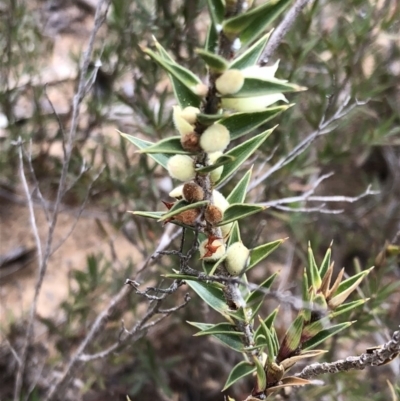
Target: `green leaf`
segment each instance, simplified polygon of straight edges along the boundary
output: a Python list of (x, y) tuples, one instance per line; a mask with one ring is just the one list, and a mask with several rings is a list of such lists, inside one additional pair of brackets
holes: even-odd
[(265, 207), (256, 205), (248, 204), (242, 204), (232, 204), (225, 210), (223, 220), (217, 225), (219, 226), (224, 225), (237, 220), (247, 217), (251, 215), (259, 212), (266, 209)]
[(156, 212), (138, 211), (128, 211), (128, 213), (131, 213), (138, 216), (145, 217), (158, 220), (164, 213), (165, 212)]
[(278, 354), (277, 361), (280, 362), (285, 359), (291, 357), (296, 351), (300, 344), (301, 337), (304, 324), (303, 317), (300, 313), (289, 327), (282, 341)]
[(295, 92), (305, 90), (305, 88), (300, 86), (296, 84), (287, 83), (283, 80), (274, 79), (270, 80), (266, 80), (254, 78), (245, 78), (244, 83), (241, 89), (237, 92), (231, 95), (226, 95), (222, 97), (227, 98), (246, 98), (269, 95), (273, 94), (289, 92)]
[(321, 279), (322, 278), (324, 277), (331, 263), (331, 246), (330, 246), (327, 251), (322, 262), (319, 271)]
[(196, 52), (210, 68), (212, 70), (221, 73), (225, 71), (228, 67), (228, 62), (222, 57), (221, 57), (214, 53), (201, 49), (196, 49)]
[(267, 359), (269, 363), (275, 362), (275, 358), (276, 356), (275, 351), (275, 347), (271, 332), (262, 319), (259, 316), (259, 320), (261, 329), (260, 328), (261, 332), (262, 333), (266, 340), (267, 355)]
[(165, 221), (185, 211), (193, 209), (199, 208), (209, 203), (210, 202), (206, 200), (193, 203), (189, 203), (183, 200), (177, 201), (174, 205), (167, 213), (163, 214), (159, 221)]
[(358, 300), (343, 304), (337, 307), (334, 311), (329, 314), (329, 318), (332, 319), (340, 315), (341, 314), (351, 311), (367, 302), (370, 299), (360, 299), (362, 300)]
[(193, 91), (197, 85), (202, 83), (200, 79), (194, 74), (189, 70), (181, 66), (174, 61), (170, 60), (166, 60), (165, 58), (161, 57), (150, 49), (146, 49), (143, 51), (147, 54), (163, 68), (169, 73), (183, 84), (189, 89)]
[(234, 161), (234, 159), (232, 156), (222, 155), (216, 160), (214, 164), (196, 169), (194, 170), (200, 173), (208, 173), (216, 169), (221, 166), (226, 165), (224, 164), (230, 163)]
[[(125, 134), (117, 130), (118, 133), (123, 137), (132, 143), (136, 146), (141, 150), (145, 149), (148, 147), (153, 145), (153, 143), (151, 142), (140, 139), (128, 134)], [(154, 155), (150, 154), (150, 157), (167, 170), (167, 164), (169, 157), (165, 155), (161, 154), (156, 154)]]
[(236, 185), (230, 193), (228, 197), (226, 198), (230, 205), (231, 204), (240, 204), (244, 202), (247, 192), (247, 188), (251, 177), (252, 169), (252, 167), (242, 178)]
[(231, 140), (236, 139), (245, 135), (251, 132), (258, 127), (262, 125), (278, 115), (282, 112), (293, 106), (293, 103), (288, 105), (278, 106), (268, 108), (262, 111), (257, 112), (245, 113), (236, 113), (224, 118), (219, 120), (218, 123), (225, 126), (230, 133)]
[(320, 289), (322, 281), (321, 278), (317, 264), (316, 264), (313, 252), (309, 242), (308, 247), (308, 278), (309, 282), (313, 289), (314, 289), (315, 293)]
[[(239, 338), (240, 337), (230, 334), (216, 334), (212, 336), (216, 338), (220, 341), (227, 346), (238, 352), (243, 352), (244, 348), (243, 344)], [(200, 330), (204, 330), (214, 325), (210, 324), (207, 324), (195, 322), (187, 322), (189, 323), (193, 326), (199, 328)]]
[(225, 1), (223, 0), (207, 0), (207, 4), (209, 9), (210, 15), (212, 20), (215, 25), (223, 23), (222, 22), (224, 17), (225, 11)]
[(204, 300), (210, 307), (223, 314), (228, 313), (229, 309), (225, 301), (222, 291), (211, 284), (207, 284), (202, 282), (198, 282), (190, 280), (188, 280), (187, 283), (197, 294), (200, 298)]
[(227, 380), (222, 390), (220, 391), (224, 391), (227, 389), (232, 385), (242, 378), (256, 371), (256, 367), (252, 364), (246, 361), (242, 361), (236, 365), (231, 371)]
[(264, 367), (259, 359), (255, 356), (253, 356), (253, 360), (256, 366), (256, 375), (257, 379), (256, 382), (256, 386), (257, 392), (261, 392), (264, 391), (267, 385), (266, 374), (264, 370)]
[(264, 7), (262, 11), (258, 12), (257, 17), (253, 19), (252, 23), (247, 28), (242, 31), (241, 30), (240, 39), (243, 44), (249, 43), (256, 39), (267, 29), (270, 25), (287, 7), (291, 2), (291, 0), (273, 0), (265, 4), (259, 5), (260, 9), (263, 5)]
[(236, 220), (236, 222), (234, 222), (231, 229), (230, 234), (228, 241), (228, 246), (236, 242), (241, 242), (241, 238), (240, 233), (239, 224)]
[[(305, 268), (303, 273), (302, 290), (302, 298), (303, 302), (307, 305), (311, 302), (311, 295), (309, 289), (308, 277), (306, 269)], [(309, 322), (311, 318), (311, 309), (309, 308), (304, 308), (302, 311), (303, 316), (305, 322)]]
[(316, 335), (312, 338), (304, 343), (302, 347), (303, 350), (311, 349), (339, 332), (347, 328), (352, 325), (355, 321), (351, 322), (347, 322), (335, 325), (327, 329), (321, 331)]
[(275, 127), (255, 136), (230, 150), (225, 155), (233, 156), (235, 160), (232, 162), (225, 165), (221, 176), (217, 183), (218, 186), (220, 186), (228, 180), (239, 168), (243, 164), (262, 144), (269, 136), (273, 131)]
[(255, 338), (258, 338), (258, 336), (262, 335), (265, 329), (264, 327), (266, 327), (270, 330), (272, 329), (273, 325), (273, 324), (278, 313), (280, 307), (278, 306), (277, 308), (270, 313), (266, 319), (264, 319), (264, 325), (262, 325), (260, 324), (254, 334)]
[(229, 69), (238, 69), (240, 70), (252, 66), (256, 65), (267, 43), (272, 32), (272, 31), (263, 36), (244, 52), (240, 55), (230, 64)]
[(179, 104), (182, 109), (189, 106), (196, 107), (200, 107), (201, 99), (177, 79), (170, 74), (169, 75), (172, 83), (174, 94)]
[(281, 239), (268, 243), (264, 244), (250, 250), (250, 262), (248, 267), (247, 270), (251, 269), (267, 257), (285, 241), (285, 239)]
[(246, 12), (231, 18), (224, 21), (223, 28), (224, 33), (231, 37), (237, 35), (239, 35), (242, 44), (248, 43), (255, 39), (266, 30), (269, 25), (283, 12), (290, 2), (290, 0), (270, 0)]
[(219, 36), (218, 32), (216, 28), (216, 25), (212, 20), (207, 31), (206, 39), (204, 47), (207, 51), (211, 52), (215, 52), (218, 44), (218, 40)]
[(156, 143), (155, 143), (148, 147), (139, 151), (139, 153), (143, 153), (148, 154), (152, 153), (165, 154), (189, 154), (191, 153), (184, 150), (181, 145), (181, 136), (174, 136), (167, 138), (163, 139)]
[(200, 123), (207, 126), (211, 125), (216, 122), (220, 120), (224, 116), (221, 114), (207, 114), (199, 113), (197, 114), (196, 115), (196, 120)]
[[(244, 333), (236, 331), (235, 330), (235, 326), (229, 323), (220, 323), (218, 324), (212, 325), (212, 327), (210, 327), (195, 334), (193, 335), (196, 336), (210, 335), (217, 334), (233, 334), (239, 336), (244, 336)], [(190, 323), (191, 324), (192, 323), (188, 321), (188, 323)]]

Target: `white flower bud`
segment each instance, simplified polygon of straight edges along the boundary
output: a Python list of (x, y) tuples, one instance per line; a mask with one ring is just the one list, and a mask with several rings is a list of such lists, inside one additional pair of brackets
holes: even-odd
[[(218, 181), (222, 174), (223, 170), (223, 166), (221, 166), (210, 172), (210, 177), (212, 184), (214, 184)], [(208, 153), (210, 163), (212, 164), (216, 163), (214, 162), (224, 153), (219, 151), (219, 152)]]
[(186, 155), (174, 155), (168, 160), (167, 164), (167, 168), (169, 173), (171, 177), (177, 179), (181, 181), (188, 181), (194, 178), (196, 174), (194, 164), (194, 160), (190, 157)]
[(223, 108), (233, 110), (240, 112), (250, 112), (263, 111), (267, 107), (279, 101), (288, 102), (285, 96), (281, 93), (276, 93), (278, 94), (273, 94), (253, 97), (233, 98), (222, 98), (221, 103)]
[(210, 243), (210, 239), (205, 239), (207, 240), (202, 241), (199, 246), (200, 258), (206, 261), (216, 261), (220, 259), (220, 258), (224, 256), (226, 248), (224, 243), (223, 240), (219, 239), (215, 239)]
[(224, 72), (215, 82), (217, 91), (222, 95), (228, 95), (237, 93), (242, 87), (244, 83), (244, 78), (243, 73), (239, 70), (235, 69), (231, 69)]
[(205, 152), (210, 153), (219, 151), (223, 151), (228, 145), (230, 141), (230, 135), (228, 129), (224, 126), (220, 124), (216, 123), (207, 128), (203, 133), (200, 138), (200, 146)]
[(197, 114), (201, 112), (200, 111), (199, 108), (188, 106), (181, 111), (181, 116), (190, 124), (195, 124), (197, 119)]
[(169, 194), (170, 197), (175, 198), (182, 198), (183, 196), (183, 184), (182, 184), (172, 190)]
[(229, 202), (226, 199), (222, 193), (216, 190), (213, 190), (212, 193), (212, 201), (215, 206), (216, 206), (223, 212), (230, 206)]
[(244, 246), (242, 242), (236, 242), (230, 246), (227, 251), (226, 256), (225, 262), (225, 266), (227, 270), (232, 276), (236, 276), (244, 272), (244, 271), (248, 265), (250, 259), (249, 258), (250, 252), (248, 248)]
[(225, 241), (227, 240), (230, 234), (234, 223), (232, 222), (225, 225), (220, 226), (221, 232), (223, 237)]
[(190, 89), (197, 95), (201, 97), (205, 97), (207, 95), (208, 91), (208, 87), (202, 83), (200, 83)]
[(184, 118), (182, 114), (183, 112), (179, 106), (173, 106), (173, 120), (175, 127), (180, 134), (183, 137), (193, 132), (194, 131), (194, 127)]

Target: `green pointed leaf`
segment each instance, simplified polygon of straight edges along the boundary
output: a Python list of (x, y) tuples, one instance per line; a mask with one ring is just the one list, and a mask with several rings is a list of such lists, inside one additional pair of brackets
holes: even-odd
[(194, 74), (189, 70), (181, 66), (172, 60), (168, 60), (162, 57), (154, 52), (150, 49), (146, 49), (143, 51), (147, 54), (163, 68), (170, 74), (178, 80), (183, 84), (189, 89), (193, 91), (195, 86), (202, 83), (200, 79)]
[(202, 260), (202, 264), (203, 270), (208, 276), (210, 272), (212, 270), (215, 263), (216, 262), (211, 262)]
[(185, 211), (202, 207), (209, 203), (210, 202), (206, 200), (193, 203), (189, 203), (183, 200), (177, 201), (174, 205), (167, 213), (163, 214), (159, 221), (165, 221)]
[(177, 79), (170, 74), (169, 74), (172, 84), (175, 97), (178, 101), (179, 105), (182, 109), (190, 106), (195, 107), (199, 107), (201, 103), (201, 99)]
[(275, 362), (276, 353), (275, 352), (275, 347), (271, 332), (262, 319), (259, 317), (260, 326), (261, 328), (261, 332), (265, 338), (266, 340), (267, 355), (267, 359), (269, 363)]
[(262, 144), (269, 136), (273, 131), (275, 127), (255, 136), (230, 150), (225, 154), (231, 156), (232, 156), (236, 159), (234, 161), (225, 165), (221, 176), (217, 183), (218, 186), (220, 186), (228, 180), (239, 168), (243, 164)]
[(355, 322), (346, 322), (344, 323), (338, 324), (331, 327), (327, 329), (321, 331), (311, 339), (304, 343), (302, 347), (303, 350), (307, 350), (312, 348), (316, 346), (334, 335), (352, 325)]
[(274, 354), (277, 355), (280, 347), (278, 338), (277, 333), (274, 327), (273, 326), (269, 329), (271, 330), (272, 338), (274, 345)]
[(220, 119), (218, 123), (225, 126), (230, 133), (231, 140), (236, 139), (254, 131), (255, 129), (264, 124), (284, 111), (293, 106), (293, 103), (288, 105), (278, 106), (268, 108), (262, 111), (257, 112), (245, 113), (236, 113), (224, 118)]
[(208, 274), (210, 275), (210, 276), (215, 274), (215, 272), (220, 265), (224, 262), (226, 258), (226, 253), (225, 255), (221, 257), (218, 261), (214, 262), (214, 263), (211, 269)]
[(256, 382), (256, 386), (257, 392), (261, 392), (264, 391), (267, 385), (266, 374), (264, 370), (264, 368), (261, 362), (256, 356), (253, 356), (253, 360), (256, 366), (256, 375), (257, 379)]
[(207, 0), (207, 4), (209, 9), (210, 15), (212, 20), (215, 25), (223, 23), (222, 22), (224, 17), (225, 11), (225, 1), (223, 0)]
[[(307, 272), (305, 268), (303, 273), (302, 290), (302, 299), (305, 304), (310, 304), (311, 300), (311, 295), (309, 290), (309, 286)], [(311, 309), (308, 307), (302, 310), (303, 317), (305, 322), (309, 322), (311, 318)]]
[(228, 241), (228, 246), (236, 242), (241, 242), (241, 238), (240, 233), (239, 224), (236, 220), (236, 222), (234, 222), (231, 229), (230, 234)]
[(370, 271), (374, 268), (369, 269), (361, 272), (347, 279), (340, 283), (338, 288), (334, 295), (334, 297), (346, 291), (355, 285), (355, 283), (360, 283), (363, 278), (370, 273)]
[(226, 303), (222, 292), (219, 288), (215, 288), (215, 286), (201, 282), (191, 281), (193, 280), (188, 280), (187, 283), (197, 294), (201, 298), (212, 308), (221, 313), (228, 313), (229, 309)]
[[(141, 150), (145, 149), (148, 147), (153, 145), (153, 143), (151, 142), (140, 139), (128, 134), (125, 134), (117, 130), (118, 133), (123, 137), (132, 143), (136, 146)], [(150, 157), (167, 170), (167, 164), (169, 157), (165, 155), (161, 154), (156, 154), (154, 155), (150, 154)]]
[(265, 320), (264, 318), (264, 323), (265, 324), (263, 325), (260, 324), (255, 332), (254, 336), (255, 336), (256, 339), (259, 335), (262, 335), (264, 328), (264, 326), (265, 325), (270, 331), (271, 330), (273, 326), (273, 324), (278, 313), (280, 308), (279, 306), (271, 312)]
[(300, 313), (292, 323), (288, 329), (281, 344), (278, 355), (277, 360), (279, 362), (283, 361), (284, 359), (288, 358), (294, 354), (300, 344), (301, 337), (304, 323), (302, 315)]
[(219, 226), (224, 225), (234, 221), (236, 221), (254, 214), (259, 212), (265, 210), (265, 207), (256, 205), (248, 204), (231, 204), (225, 211), (223, 220), (217, 225)]
[(138, 211), (128, 211), (128, 213), (129, 213), (143, 217), (145, 217), (158, 220), (164, 213), (165, 212), (156, 212)]
[(240, 204), (244, 202), (247, 192), (247, 188), (251, 177), (252, 169), (252, 167), (242, 178), (236, 185), (227, 198), (226, 198), (230, 205), (231, 204)]
[(370, 299), (362, 299), (354, 301), (338, 306), (333, 312), (329, 313), (329, 318), (332, 319), (340, 315), (341, 314), (351, 311), (367, 302)]
[(225, 71), (228, 67), (228, 62), (222, 57), (221, 57), (214, 53), (201, 49), (196, 49), (196, 52), (203, 60), (211, 70), (221, 73)]
[(199, 113), (197, 114), (196, 115), (196, 120), (200, 123), (207, 126), (211, 125), (216, 122), (220, 120), (224, 116), (221, 114), (207, 114)]
[(195, 169), (197, 172), (206, 174), (216, 169), (221, 166), (226, 165), (224, 164), (230, 163), (234, 161), (234, 158), (231, 156), (225, 155), (221, 155), (215, 162), (214, 164), (207, 166)]
[(163, 139), (158, 142), (153, 144), (146, 148), (139, 151), (139, 153), (144, 153), (148, 154), (152, 153), (171, 154), (189, 154), (191, 153), (184, 150), (181, 145), (181, 136), (174, 136), (167, 138)]
[[(239, 338), (239, 337), (232, 334), (214, 334), (216, 335), (211, 335), (216, 338), (225, 345), (231, 348), (236, 351), (240, 352), (244, 352), (244, 348), (243, 344)], [(210, 324), (207, 324), (195, 322), (188, 322), (192, 325), (200, 329), (200, 330), (204, 330), (214, 325)]]
[(324, 277), (331, 263), (331, 246), (330, 246), (327, 251), (322, 262), (319, 271), (321, 279), (322, 278)]
[(231, 95), (226, 95), (222, 97), (227, 98), (247, 98), (281, 93), (290, 92), (295, 92), (304, 90), (305, 88), (300, 86), (296, 84), (287, 83), (283, 80), (274, 79), (272, 80), (265, 80), (254, 78), (246, 78), (242, 87), (239, 91)]
[(206, 39), (204, 47), (207, 51), (211, 52), (215, 52), (217, 48), (219, 35), (217, 30), (216, 25), (212, 20), (207, 31)]
[[(233, 334), (239, 336), (244, 336), (244, 333), (239, 332), (235, 330), (235, 326), (229, 323), (220, 323), (218, 324), (212, 325), (212, 327), (210, 327), (195, 334), (193, 335), (196, 336), (210, 335), (217, 334)], [(192, 323), (188, 321), (189, 325), (190, 324)]]
[(291, 2), (293, 0), (273, 0), (259, 6), (259, 8), (264, 7), (263, 9), (258, 12), (256, 18), (253, 19), (251, 25), (248, 25), (240, 34), (240, 39), (243, 44), (249, 43), (258, 38), (272, 23), (287, 7)]
[(264, 299), (266, 290), (269, 290), (277, 276), (278, 276), (278, 272), (276, 272), (269, 277), (256, 289), (250, 293), (246, 300), (246, 304), (251, 305), (263, 300)]
[(247, 270), (251, 269), (267, 257), (285, 241), (285, 239), (280, 239), (282, 240), (278, 240), (268, 243), (264, 244), (250, 250), (250, 262), (248, 267)]
[(322, 282), (320, 274), (317, 265), (315, 261), (314, 255), (310, 245), (309, 243), (308, 248), (308, 279), (310, 284), (316, 293), (318, 291), (320, 287)]
[(244, 377), (256, 371), (256, 367), (252, 364), (246, 361), (241, 361), (243, 362), (238, 363), (231, 371), (227, 380), (222, 390), (220, 391), (224, 391), (227, 389), (239, 380)]
[(240, 70), (252, 66), (256, 65), (268, 41), (272, 31), (271, 31), (263, 36), (244, 52), (240, 55), (230, 64), (229, 69), (238, 69)]

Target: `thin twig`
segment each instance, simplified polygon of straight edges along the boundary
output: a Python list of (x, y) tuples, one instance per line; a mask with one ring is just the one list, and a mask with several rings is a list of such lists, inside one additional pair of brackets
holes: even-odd
[[(94, 26), (90, 36), (86, 52), (84, 52), (83, 59), (78, 88), (73, 100), (73, 107), (71, 125), (67, 138), (64, 137), (63, 145), (64, 157), (54, 209), (52, 214), (45, 246), (43, 251), (38, 249), (39, 255), (39, 270), (32, 303), (27, 324), (26, 335), (20, 358), (21, 362), (17, 371), (14, 392), (14, 401), (20, 401), (23, 382), (23, 378), (29, 345), (34, 340), (34, 323), (36, 312), (38, 299), (46, 273), (49, 259), (51, 255), (54, 234), (57, 223), (59, 211), (66, 184), (67, 178), (74, 142), (76, 135), (80, 110), (80, 105), (84, 96), (86, 85), (86, 76), (89, 65), (95, 38), (106, 17), (111, 0), (102, 0), (98, 3), (94, 20)], [(28, 202), (31, 215), (33, 211), (32, 203)], [(36, 226), (36, 222), (31, 218), (31, 222)]]
[(358, 356), (351, 356), (344, 359), (329, 363), (318, 363), (312, 364), (303, 369), (300, 373), (296, 374), (296, 376), (304, 379), (308, 379), (327, 373), (336, 373), (355, 369), (362, 370), (369, 366), (380, 366), (396, 358), (400, 351), (400, 330), (393, 333), (392, 338), (380, 348), (366, 352)]
[(275, 51), (281, 42), (282, 42), (283, 38), (290, 29), (294, 23), (298, 16), (304, 8), (311, 0), (297, 0), (290, 10), (286, 14), (284, 18), (278, 26), (273, 32), (260, 58), (260, 65), (265, 65), (268, 63), (269, 59)]

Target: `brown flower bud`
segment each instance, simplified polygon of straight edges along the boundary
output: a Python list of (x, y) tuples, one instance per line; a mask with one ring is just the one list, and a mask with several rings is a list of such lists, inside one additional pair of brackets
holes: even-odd
[(200, 201), (204, 199), (204, 192), (200, 185), (199, 185), (193, 181), (189, 181), (191, 182), (187, 182), (183, 185), (182, 194), (184, 198), (187, 202), (192, 203)]
[(206, 207), (205, 214), (205, 220), (209, 223), (213, 225), (215, 225), (222, 221), (223, 217), (223, 212), (217, 206), (213, 205), (209, 205)]
[(200, 137), (195, 131), (191, 132), (181, 136), (181, 144), (183, 149), (190, 152), (198, 152), (202, 149), (201, 148), (199, 144), (199, 139)]

